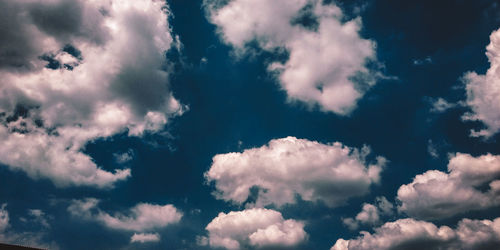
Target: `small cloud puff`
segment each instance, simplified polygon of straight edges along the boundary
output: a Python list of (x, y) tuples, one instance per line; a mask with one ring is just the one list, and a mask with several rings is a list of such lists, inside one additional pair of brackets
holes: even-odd
[(360, 224), (373, 226), (381, 223), (381, 217), (391, 215), (393, 214), (394, 205), (390, 202), (384, 197), (377, 197), (375, 204), (364, 203), (361, 211), (357, 214), (355, 218), (345, 218), (341, 221), (351, 230), (356, 230), (360, 225)]
[(160, 239), (160, 237), (158, 233), (133, 233), (135, 234), (131, 237), (131, 241), (132, 243), (137, 242), (143, 243), (150, 242), (158, 242)]

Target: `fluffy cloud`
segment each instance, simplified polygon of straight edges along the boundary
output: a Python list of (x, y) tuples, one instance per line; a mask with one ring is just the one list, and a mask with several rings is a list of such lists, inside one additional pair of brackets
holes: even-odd
[(478, 249), (496, 249), (500, 244), (500, 218), (493, 220), (477, 220), (463, 219), (458, 223), (458, 227), (454, 230), (447, 226), (438, 227), (432, 223), (410, 219), (401, 219), (394, 222), (386, 223), (380, 227), (375, 229), (375, 233), (362, 232), (360, 237), (350, 240), (339, 239), (330, 250), (352, 250), (375, 249), (386, 250), (407, 249), (438, 249), (442, 250), (463, 249), (471, 250)]
[(259, 247), (288, 247), (296, 245), (305, 240), (307, 236), (306, 232), (303, 230), (304, 224), (300, 222), (290, 219), (285, 221), (280, 212), (272, 210), (260, 208), (254, 208), (237, 212), (221, 213), (208, 224), (206, 229), (209, 233), (208, 242), (212, 247), (222, 247), (228, 249), (240, 249), (248, 246)]
[(231, 1), (205, 0), (205, 4), (210, 21), (218, 26), (218, 31), (225, 42), (233, 46), (237, 53), (245, 53), (248, 44), (255, 44), (264, 50), (271, 51), (284, 48), (290, 54), (287, 62), (274, 62), (269, 65), (269, 71), (277, 74), (282, 87), (287, 93), (290, 100), (298, 100), (313, 105), (318, 105), (323, 111), (329, 111), (344, 115), (349, 113), (354, 109), (359, 98), (361, 98), (366, 90), (373, 85), (380, 74), (369, 70), (365, 64), (370, 61), (375, 61), (375, 42), (360, 38), (361, 19), (357, 18), (346, 22), (341, 21), (344, 17), (341, 9), (333, 4), (324, 4), (319, 0), (235, 0)]
[(398, 209), (415, 218), (428, 219), (436, 219), (449, 217), (469, 211), (488, 208), (500, 204), (500, 156), (497, 156), (489, 154), (478, 157), (474, 157), (470, 155), (458, 153), (450, 158), (448, 166), (448, 173), (435, 170), (431, 170), (415, 177), (412, 183), (403, 185), (399, 188), (397, 197), (402, 203)]
[(160, 240), (160, 237), (158, 233), (134, 233), (134, 234), (131, 238), (131, 242), (138, 242), (142, 243), (149, 242), (156, 242)]
[(0, 53), (0, 124), (0, 163), (7, 165), (12, 169), (25, 171), (31, 178), (50, 178), (57, 186), (86, 185), (102, 188), (110, 187), (117, 181), (130, 177), (130, 169), (121, 169), (111, 172), (99, 168), (90, 157), (80, 152), (89, 141), (127, 131), (130, 136), (139, 136), (146, 132), (156, 132), (164, 126), (170, 116), (180, 114), (183, 108), (169, 91), (168, 84), (169, 65), (165, 60), (165, 51), (170, 49), (174, 42), (168, 22), (168, 11), (163, 1), (145, 0), (131, 2), (121, 1), (98, 1), (58, 0), (42, 1), (33, 0), (29, 1), (4, 1), (0, 4), (2, 37)]
[(477, 120), (483, 122), (487, 128), (479, 131), (472, 131), (471, 136), (483, 136), (488, 137), (493, 135), (500, 130), (500, 47), (500, 29), (493, 32), (490, 37), (490, 43), (486, 48), (486, 54), (490, 62), (490, 66), (485, 75), (481, 75), (474, 72), (469, 72), (464, 75), (463, 80), (466, 85), (467, 97), (466, 103), (471, 107), (472, 112), (464, 115), (464, 119), (469, 120)]
[(362, 209), (356, 216), (355, 218), (347, 218), (343, 219), (343, 223), (347, 226), (352, 230), (358, 229), (359, 224), (371, 225), (375, 225), (380, 223), (380, 217), (386, 215), (392, 215), (394, 207), (392, 203), (388, 201), (385, 197), (376, 197), (376, 205), (365, 203), (363, 204)]
[(216, 155), (213, 159), (212, 167), (204, 174), (207, 180), (215, 183), (217, 198), (241, 204), (247, 200), (251, 194), (251, 189), (257, 187), (258, 191), (256, 200), (254, 205), (261, 206), (272, 204), (280, 206), (286, 203), (294, 203), (296, 195), (300, 195), (303, 200), (312, 201), (323, 201), (329, 206), (333, 207), (341, 205), (350, 197), (363, 195), (368, 193), (371, 185), (379, 182), (381, 170), (386, 160), (382, 157), (378, 157), (375, 164), (367, 164), (364, 159), (370, 150), (366, 147), (361, 151), (344, 146), (338, 142), (331, 144), (323, 144), (293, 137), (279, 139), (271, 140), (269, 144), (258, 148), (248, 149), (241, 153), (232, 153)]
[(170, 224), (178, 223), (182, 217), (182, 213), (176, 209), (173, 205), (163, 205), (165, 206), (144, 203), (140, 203), (130, 209), (126, 214), (118, 213), (111, 215), (101, 210), (97, 206), (99, 201), (93, 198), (89, 198), (84, 200), (74, 200), (67, 210), (74, 216), (89, 220), (93, 220), (101, 223), (107, 227), (114, 229), (141, 232), (164, 227)]

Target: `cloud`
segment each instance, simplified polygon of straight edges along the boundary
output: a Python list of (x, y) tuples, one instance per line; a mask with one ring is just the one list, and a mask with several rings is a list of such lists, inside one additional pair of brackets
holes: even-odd
[[(41, 225), (44, 228), (50, 228), (50, 225), (48, 221), (48, 216), (42, 210), (38, 209), (29, 209), (28, 211), (28, 215), (30, 216), (32, 221), (36, 223)], [(27, 219), (26, 221), (28, 221)]]
[(74, 216), (89, 220), (97, 221), (109, 228), (121, 230), (141, 232), (161, 228), (171, 224), (178, 223), (182, 217), (182, 213), (176, 209), (173, 205), (168, 204), (163, 206), (159, 205), (144, 203), (140, 203), (131, 208), (127, 213), (117, 213), (111, 215), (101, 210), (97, 207), (99, 200), (91, 198), (83, 200), (74, 200), (68, 208), (68, 211)]
[(87, 142), (127, 131), (130, 136), (140, 136), (145, 133), (159, 131), (167, 122), (169, 117), (181, 114), (184, 108), (172, 95), (168, 82), (170, 67), (163, 54), (175, 43), (170, 31), (167, 6), (162, 1), (144, 0), (131, 2), (113, 1), (52, 0), (48, 1), (4, 1), (0, 4), (2, 32), (0, 55), (0, 133), (0, 163), (8, 165), (11, 169), (25, 171), (32, 179), (48, 178), (58, 186), (83, 185), (109, 189), (116, 181), (124, 180), (130, 176), (130, 169), (104, 170), (97, 166), (89, 156), (81, 152)]
[(429, 99), (432, 103), (432, 107), (430, 110), (431, 112), (436, 113), (442, 113), (450, 109), (461, 105), (461, 103), (451, 103), (442, 98), (438, 98), (434, 100), (433, 99)]
[[(45, 242), (44, 238), (46, 238), (46, 231), (44, 230), (36, 232), (25, 231), (21, 232), (17, 232), (9, 223), (9, 213), (6, 208), (7, 204), (5, 203), (0, 206), (0, 242), (5, 243), (33, 247), (51, 249), (60, 249), (54, 242)], [(35, 217), (31, 222), (41, 225), (44, 229), (50, 227), (44, 217), (45, 213), (40, 210), (29, 210), (29, 216)], [(41, 217), (44, 220), (40, 220)]]
[(9, 216), (8, 212), (5, 208), (7, 204), (3, 203), (1, 207), (0, 205), (0, 232), (6, 231), (5, 230), (9, 224)]
[(414, 218), (425, 219), (438, 219), (450, 217), (467, 211), (485, 209), (500, 204), (500, 156), (488, 154), (482, 156), (476, 157), (466, 154), (458, 153), (450, 158), (448, 166), (448, 173), (435, 170), (430, 170), (420, 175), (415, 176), (413, 182), (401, 186), (398, 191), (397, 198), (401, 201), (401, 205), (398, 209)]
[(379, 212), (376, 206), (372, 205), (373, 204), (364, 203), (362, 207), (362, 210), (357, 214), (355, 218), (346, 218), (342, 219), (342, 222), (351, 230), (356, 230), (359, 226), (361, 224), (374, 225), (380, 223), (380, 217)]
[(125, 164), (129, 162), (133, 159), (134, 155), (134, 153), (132, 149), (129, 149), (129, 150), (123, 153), (117, 153), (113, 154), (113, 156), (118, 164)]
[(160, 237), (158, 233), (133, 233), (135, 234), (131, 237), (131, 241), (132, 243), (137, 242), (143, 243), (150, 242), (158, 242), (160, 239)]
[(477, 220), (463, 219), (458, 223), (458, 227), (454, 230), (447, 226), (438, 227), (432, 223), (411, 219), (402, 219), (392, 222), (386, 223), (380, 227), (375, 229), (373, 234), (363, 231), (358, 238), (350, 240), (339, 239), (330, 250), (352, 250), (375, 249), (386, 250), (409, 249), (432, 249), (449, 250), (462, 249), (466, 250), (483, 249), (496, 249), (500, 243), (500, 218), (493, 220)]
[(378, 225), (381, 221), (381, 216), (388, 215), (392, 215), (394, 207), (392, 203), (388, 201), (385, 197), (377, 197), (375, 205), (367, 203), (363, 203), (362, 210), (353, 218), (344, 218), (342, 221), (349, 229), (354, 230), (358, 228), (360, 224), (369, 225)]
[(216, 198), (240, 204), (244, 203), (250, 196), (252, 188), (259, 188), (254, 206), (262, 206), (273, 204), (280, 206), (287, 203), (294, 203), (297, 194), (305, 201), (322, 201), (331, 207), (343, 205), (348, 198), (368, 193), (371, 185), (379, 182), (382, 169), (386, 161), (383, 157), (377, 157), (377, 161), (372, 164), (367, 164), (365, 158), (369, 153), (369, 149), (365, 146), (361, 151), (345, 146), (338, 142), (330, 144), (323, 144), (313, 141), (291, 137), (279, 139), (271, 140), (268, 144), (258, 148), (247, 149), (240, 153), (234, 153), (220, 154), (213, 157), (213, 162), (210, 169), (205, 174), (205, 178), (210, 182), (215, 182)]
[(261, 247), (287, 247), (294, 246), (304, 241), (307, 237), (307, 233), (303, 230), (304, 224), (300, 222), (291, 219), (285, 220), (279, 212), (273, 210), (260, 208), (253, 208), (237, 212), (221, 213), (208, 224), (206, 228), (209, 234), (208, 239), (208, 243), (213, 247), (222, 247), (228, 249), (240, 249), (249, 246), (260, 248)]
[(432, 64), (433, 62), (432, 57), (428, 56), (422, 59), (417, 59), (413, 60), (413, 64), (417, 66), (423, 65), (426, 64)]
[(466, 103), (473, 110), (469, 113), (466, 113), (463, 117), (464, 120), (473, 120), (481, 121), (487, 128), (477, 131), (471, 131), (471, 136), (480, 136), (489, 137), (500, 131), (500, 87), (499, 89), (500, 81), (500, 29), (493, 32), (490, 37), (490, 43), (486, 48), (486, 54), (490, 63), (490, 67), (484, 76), (475, 72), (468, 72), (462, 77), (465, 84), (467, 96)]
[(378, 197), (374, 200), (376, 201), (376, 205), (380, 212), (381, 213), (385, 215), (392, 215), (393, 213), (394, 205), (385, 198), (386, 197), (380, 196), (382, 197)]
[(439, 158), (439, 154), (437, 149), (436, 146), (431, 139), (429, 139), (427, 145), (427, 151), (431, 157), (435, 158)]
[(371, 70), (365, 65), (369, 62), (376, 62), (375, 47), (375, 42), (363, 38), (358, 34), (362, 26), (360, 17), (346, 22), (341, 21), (344, 17), (341, 9), (333, 4), (324, 4), (318, 0), (278, 0), (274, 1), (258, 0), (235, 0), (230, 2), (214, 0), (204, 0), (209, 21), (216, 25), (219, 33), (224, 42), (234, 47), (237, 54), (246, 53), (248, 48), (255, 44), (262, 49), (272, 52), (278, 49), (284, 49), (288, 52), (289, 56), (286, 62), (272, 62), (267, 69), (276, 74), (282, 87), (286, 92), (290, 100), (298, 100), (313, 106), (317, 105), (324, 111), (333, 112), (343, 115), (347, 115), (356, 107), (356, 103), (382, 74)]
[(43, 54), (58, 49), (58, 46), (65, 43), (69, 43), (76, 39), (85, 41), (96, 44), (103, 44), (108, 38), (106, 30), (101, 24), (104, 19), (103, 15), (99, 14), (99, 9), (95, 8), (95, 3), (86, 4), (84, 1), (72, 0), (65, 1), (61, 0), (41, 1), (33, 0), (31, 1), (3, 1), (0, 4), (1, 21), (0, 26), (2, 33), (0, 56), (0, 68), (15, 71), (27, 71), (35, 69), (42, 63), (38, 58)]

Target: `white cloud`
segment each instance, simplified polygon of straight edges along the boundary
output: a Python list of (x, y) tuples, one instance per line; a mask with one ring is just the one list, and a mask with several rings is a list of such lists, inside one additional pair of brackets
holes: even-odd
[(490, 43), (486, 48), (486, 54), (490, 62), (490, 66), (485, 75), (481, 75), (474, 72), (469, 72), (464, 75), (463, 80), (466, 85), (467, 97), (466, 103), (471, 107), (472, 111), (473, 112), (465, 114), (463, 118), (466, 120), (477, 120), (483, 122), (487, 128), (479, 131), (471, 131), (471, 136), (480, 136), (489, 137), (500, 131), (500, 47), (500, 29), (491, 33), (490, 39)]
[(208, 244), (213, 247), (222, 247), (228, 249), (240, 249), (247, 246), (260, 247), (287, 247), (294, 246), (304, 241), (307, 237), (307, 233), (303, 230), (304, 224), (300, 222), (291, 219), (285, 220), (279, 212), (272, 210), (260, 208), (255, 208), (237, 212), (221, 213), (208, 224), (206, 229), (209, 233), (208, 240)]
[(431, 112), (436, 113), (442, 113), (461, 104), (453, 103), (451, 103), (442, 98), (438, 98), (434, 100), (431, 99), (432, 103), (432, 107), (430, 110)]
[(431, 157), (432, 156), (434, 158), (439, 158), (439, 154), (437, 149), (435, 145), (431, 139), (429, 139), (427, 145), (427, 151)]
[(310, 201), (323, 201), (329, 206), (334, 207), (344, 204), (347, 199), (354, 196), (360, 196), (368, 193), (371, 185), (379, 182), (382, 169), (386, 161), (383, 157), (377, 157), (377, 162), (373, 164), (367, 164), (365, 158), (369, 151), (366, 146), (360, 151), (343, 145), (338, 142), (331, 144), (323, 144), (293, 137), (271, 140), (268, 144), (258, 148), (247, 149), (240, 153), (233, 153), (221, 154), (214, 156), (212, 166), (204, 175), (209, 182), (214, 182), (217, 190), (215, 194), (217, 198), (240, 204), (244, 203), (249, 197), (254, 186), (259, 188), (254, 206), (262, 206), (272, 204), (280, 206), (286, 203), (295, 203), (295, 195), (300, 195), (303, 200)]
[(413, 64), (418, 66), (426, 64), (430, 64), (433, 63), (432, 57), (428, 56), (422, 59), (415, 59), (413, 62)]
[(107, 227), (114, 229), (141, 232), (164, 227), (168, 225), (178, 223), (182, 217), (182, 213), (176, 209), (173, 205), (168, 204), (163, 206), (145, 203), (140, 203), (131, 208), (127, 213), (116, 213), (112, 215), (101, 210), (97, 207), (99, 200), (89, 198), (84, 200), (74, 200), (68, 208), (68, 211), (74, 216), (89, 220), (93, 220), (101, 223)]
[(384, 197), (377, 197), (375, 205), (367, 203), (363, 203), (362, 210), (353, 218), (344, 218), (343, 222), (349, 229), (354, 230), (358, 228), (360, 224), (369, 225), (378, 225), (381, 221), (381, 216), (388, 215), (392, 215), (394, 206)]
[(39, 224), (43, 227), (45, 228), (49, 228), (50, 226), (49, 222), (48, 221), (48, 216), (42, 210), (38, 209), (29, 209), (28, 212), (28, 214), (35, 223)]
[(131, 216), (127, 216), (122, 214), (117, 214), (113, 216), (105, 213), (101, 213), (98, 220), (100, 220), (107, 226), (111, 228), (128, 230), (139, 231), (163, 227), (167, 225), (180, 222), (182, 215), (173, 205), (166, 205), (164, 206), (141, 203), (138, 204), (130, 210)]
[[(80, 152), (87, 142), (126, 131), (132, 136), (139, 136), (146, 132), (156, 132), (166, 124), (169, 117), (182, 113), (182, 107), (168, 89), (168, 66), (163, 52), (172, 48), (173, 40), (167, 19), (168, 15), (164, 1), (144, 0), (131, 2), (121, 1), (100, 1), (54, 0), (49, 1), (9, 1), (0, 3), (2, 18), (8, 18), (8, 22), (1, 22), (3, 38), (0, 53), (0, 138), (0, 162), (15, 170), (22, 170), (33, 178), (50, 178), (57, 186), (86, 185), (102, 188), (112, 187), (114, 183), (130, 176), (130, 169), (119, 169), (112, 172), (104, 170), (97, 166), (90, 157)], [(52, 68), (45, 67), (49, 60), (53, 62)]]
[(113, 154), (114, 157), (116, 162), (119, 164), (124, 164), (129, 162), (133, 159), (134, 155), (134, 154), (133, 150), (129, 149), (129, 150), (123, 153), (117, 153)]
[(4, 231), (8, 227), (9, 223), (9, 216), (8, 212), (5, 208), (7, 204), (6, 205), (5, 203), (0, 206), (0, 233)]
[(386, 197), (380, 196), (382, 197), (377, 197), (375, 201), (376, 201), (376, 205), (377, 207), (383, 215), (392, 215), (393, 213), (394, 205), (385, 198)]
[[(54, 249), (60, 249), (54, 242), (45, 242), (43, 238), (46, 238), (46, 231), (33, 232), (27, 231), (19, 232), (13, 229), (9, 223), (9, 213), (6, 208), (7, 204), (5, 203), (0, 206), (0, 242), (10, 244), (35, 247), (39, 248)], [(40, 210), (29, 210), (29, 216), (35, 216), (35, 218), (32, 222), (41, 224), (44, 227), (49, 227), (49, 226), (46, 220), (40, 220), (41, 217), (45, 216), (44, 212)]]
[[(375, 45), (373, 41), (361, 38), (359, 34), (362, 25), (360, 17), (346, 22), (342, 22), (343, 14), (340, 8), (332, 4), (324, 4), (319, 0), (235, 0), (223, 5), (217, 0), (205, 0), (205, 5), (210, 21), (218, 26), (218, 31), (224, 42), (233, 46), (237, 54), (246, 53), (248, 43), (255, 42), (263, 50), (272, 51), (283, 48), (289, 52), (289, 59), (285, 62), (274, 62), (269, 65), (269, 71), (277, 74), (282, 87), (287, 93), (290, 100), (298, 100), (313, 105), (318, 105), (323, 111), (329, 111), (344, 115), (349, 114), (355, 107), (357, 102), (368, 88), (372, 86), (381, 75), (371, 71), (365, 66), (368, 61), (376, 61)], [(304, 20), (312, 20), (310, 25), (304, 25)]]
[[(430, 170), (420, 175), (415, 176), (413, 182), (409, 184), (403, 185), (399, 188), (397, 197), (402, 203), (398, 209), (413, 217), (423, 219), (437, 219), (449, 217), (472, 210), (478, 210), (488, 208), (500, 204), (500, 156), (497, 156), (489, 154), (478, 157), (474, 157), (470, 155), (458, 153), (450, 158), (448, 166), (448, 173), (435, 170)], [(489, 187), (482, 191), (480, 187)]]
[(134, 233), (134, 234), (131, 238), (131, 242), (138, 242), (142, 243), (151, 242), (158, 242), (160, 239), (160, 237), (158, 233)]
[(439, 249), (443, 250), (468, 249), (466, 250), (494, 249), (500, 245), (500, 218), (493, 220), (476, 220), (464, 219), (459, 222), (458, 227), (454, 230), (447, 226), (438, 227), (432, 223), (410, 219), (401, 219), (394, 222), (389, 222), (374, 230), (373, 234), (363, 231), (358, 238), (350, 240), (339, 239), (330, 250), (353, 250), (376, 249), (384, 250), (411, 249)]
[(371, 204), (364, 204), (362, 208), (362, 211), (356, 215), (356, 220), (357, 220), (363, 223), (370, 224), (376, 224), (380, 222), (380, 216), (377, 207)]

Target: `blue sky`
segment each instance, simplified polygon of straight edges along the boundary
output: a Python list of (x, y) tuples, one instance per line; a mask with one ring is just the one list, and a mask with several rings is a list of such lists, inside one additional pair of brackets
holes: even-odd
[(201, 1), (93, 1), (65, 0), (16, 2), (0, 1), (0, 125), (0, 242), (61, 249), (494, 249), (500, 246), (500, 75), (500, 7), (497, 1), (317, 1), (313, 0), (267, 1), (263, 0)]

